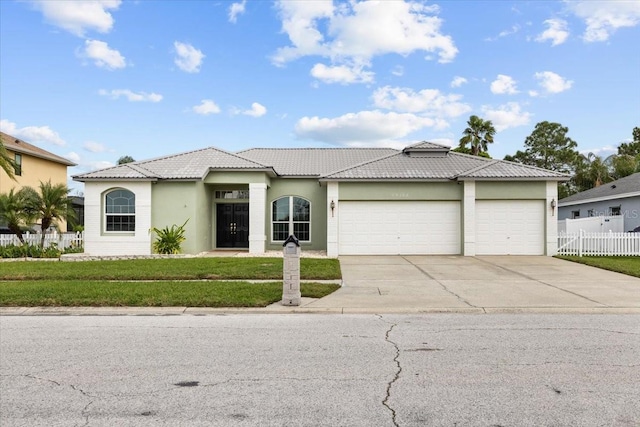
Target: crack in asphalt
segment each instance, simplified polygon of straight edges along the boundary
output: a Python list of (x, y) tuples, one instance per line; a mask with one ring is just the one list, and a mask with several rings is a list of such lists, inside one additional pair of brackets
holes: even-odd
[[(390, 339), (390, 335), (393, 330), (398, 324), (393, 323), (385, 333), (385, 341), (393, 345), (395, 350), (395, 355), (393, 360), (396, 365), (396, 371), (393, 378), (387, 384), (385, 397), (381, 404), (391, 412), (392, 418), (392, 422), (395, 427), (399, 427), (397, 420), (397, 414), (395, 410), (390, 406), (389, 402), (391, 395), (391, 389), (394, 383), (398, 380), (400, 375), (402, 371), (402, 367), (399, 360), (400, 352), (398, 345)], [(383, 316), (378, 315), (379, 318), (384, 321)]]

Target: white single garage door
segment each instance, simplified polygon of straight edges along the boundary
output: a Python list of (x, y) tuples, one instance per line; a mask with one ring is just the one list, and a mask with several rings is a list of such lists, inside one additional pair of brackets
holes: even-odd
[(476, 201), (476, 255), (543, 255), (545, 238), (545, 218), (544, 201), (538, 200), (504, 200), (494, 201)]
[(339, 220), (339, 255), (386, 255), (409, 254), (461, 254), (460, 203), (456, 201), (430, 202), (408, 201), (341, 201), (338, 208)]

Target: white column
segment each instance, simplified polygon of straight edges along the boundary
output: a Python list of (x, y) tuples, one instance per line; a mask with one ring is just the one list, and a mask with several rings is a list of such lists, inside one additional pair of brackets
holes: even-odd
[(463, 256), (475, 256), (476, 252), (475, 244), (476, 242), (476, 223), (475, 213), (476, 205), (476, 188), (475, 181), (463, 181), (464, 188), (463, 193), (463, 231), (464, 235), (463, 240)]
[(253, 254), (260, 254), (265, 252), (266, 234), (265, 229), (266, 207), (266, 193), (267, 185), (263, 183), (249, 183), (249, 252)]
[[(557, 254), (558, 242), (557, 232), (558, 228), (558, 213), (557, 204), (558, 206), (557, 182), (553, 181), (546, 181), (546, 199), (545, 203), (546, 221), (546, 241), (545, 254), (548, 256), (553, 256)], [(555, 207), (551, 208), (552, 201), (555, 201)]]
[[(327, 182), (327, 198), (326, 202), (327, 216), (327, 256), (334, 258), (338, 257), (339, 253), (338, 252), (338, 233), (339, 231), (338, 227), (339, 205), (339, 182)], [(334, 202), (334, 210), (331, 209), (331, 203)]]

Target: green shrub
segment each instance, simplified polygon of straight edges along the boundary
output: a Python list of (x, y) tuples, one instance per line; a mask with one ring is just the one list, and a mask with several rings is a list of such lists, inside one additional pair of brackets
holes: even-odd
[(0, 258), (59, 258), (62, 253), (55, 243), (43, 249), (38, 245), (16, 245), (12, 244), (5, 246), (0, 246)]
[(179, 226), (175, 224), (170, 227), (167, 226), (162, 229), (154, 228), (152, 230), (157, 236), (157, 237), (153, 244), (153, 248), (156, 253), (163, 254), (177, 254), (181, 252), (181, 243), (187, 239), (184, 237), (185, 231), (185, 227), (188, 221), (188, 218), (183, 225)]

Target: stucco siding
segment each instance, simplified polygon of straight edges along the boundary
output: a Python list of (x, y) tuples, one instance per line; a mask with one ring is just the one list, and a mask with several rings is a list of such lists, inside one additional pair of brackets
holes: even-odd
[(267, 250), (282, 250), (282, 242), (273, 242), (272, 237), (272, 228), (271, 224), (272, 206), (273, 201), (284, 196), (296, 196), (304, 198), (310, 201), (311, 205), (311, 242), (301, 242), (302, 250), (326, 250), (327, 246), (327, 213), (326, 211), (327, 189), (326, 185), (319, 186), (317, 180), (313, 179), (281, 179), (272, 181), (271, 187), (267, 189), (267, 205), (265, 214), (265, 220), (267, 236), (266, 247)]
[[(151, 241), (149, 231), (151, 227), (151, 205), (152, 195), (150, 182), (103, 182), (85, 182), (85, 253), (92, 255), (147, 255), (151, 253)], [(104, 196), (106, 192), (115, 189), (125, 189), (135, 194), (135, 209), (136, 221), (135, 232), (129, 233), (109, 233), (104, 231)]]
[(366, 200), (370, 201), (383, 200), (422, 200), (426, 201), (433, 200), (462, 200), (463, 196), (463, 185), (453, 182), (425, 183), (409, 182), (339, 182), (340, 194), (340, 200)]
[(547, 183), (543, 181), (537, 182), (504, 182), (476, 181), (476, 200), (505, 200), (507, 199), (520, 200), (546, 199), (547, 195)]
[[(572, 211), (579, 211), (579, 218), (585, 218), (591, 216), (607, 216), (611, 215), (611, 208), (616, 207), (620, 207), (620, 213), (624, 219), (624, 230), (628, 231), (632, 230), (640, 225), (640, 196), (614, 199), (604, 201), (600, 201), (588, 203), (583, 203), (559, 207), (558, 212), (558, 220), (569, 219), (573, 218)], [(588, 214), (590, 210), (593, 210), (593, 215)]]
[[(52, 184), (62, 184), (67, 185), (67, 166), (47, 160), (20, 153), (22, 157), (22, 175), (15, 175), (16, 181), (9, 179), (5, 172), (0, 169), (0, 193), (5, 193), (14, 188), (18, 189), (26, 186), (30, 186), (37, 189), (41, 180), (44, 182), (51, 180)], [(6, 150), (12, 160), (15, 154), (12, 150)]]
[[(153, 199), (152, 206), (152, 226), (161, 229), (168, 226), (181, 225), (188, 221), (185, 227), (185, 240), (182, 245), (182, 252), (192, 254), (211, 249), (211, 231), (210, 227), (211, 213), (211, 196), (202, 182), (160, 182), (152, 186)], [(152, 242), (157, 236), (152, 233)]]

